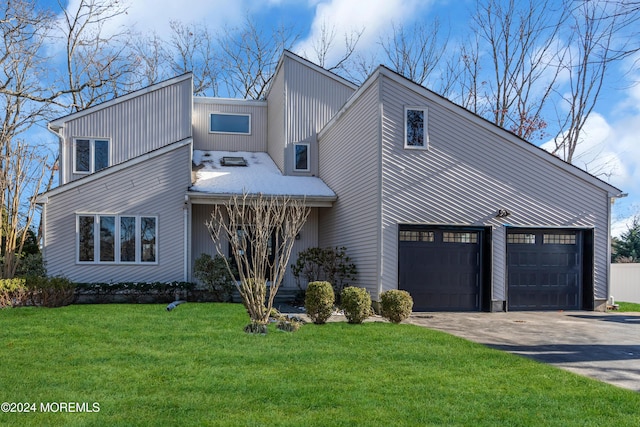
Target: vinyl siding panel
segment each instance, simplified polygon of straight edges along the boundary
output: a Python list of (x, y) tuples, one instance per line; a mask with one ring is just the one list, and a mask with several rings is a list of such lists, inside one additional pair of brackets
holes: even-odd
[[(240, 151), (263, 152), (267, 151), (267, 106), (263, 101), (240, 100), (221, 100), (213, 98), (194, 98), (193, 113), (193, 125), (194, 149), (199, 150)], [(234, 113), (249, 114), (251, 118), (251, 135), (240, 135), (217, 133), (210, 133), (210, 113)]]
[[(46, 211), (44, 250), (49, 275), (61, 275), (77, 282), (169, 281), (179, 281), (184, 279), (184, 196), (191, 179), (189, 168), (191, 145), (186, 145), (159, 156), (57, 194), (49, 196)], [(158, 265), (88, 265), (76, 264), (76, 213), (95, 213), (157, 216), (158, 225), (157, 244)]]
[(331, 209), (321, 209), (319, 225), (319, 243), (321, 247), (346, 246), (348, 254), (353, 260), (358, 270), (357, 285), (369, 289), (373, 299), (377, 299), (379, 286), (380, 224), (380, 129), (379, 92), (377, 84), (373, 84), (363, 92), (344, 114), (335, 121), (322, 133), (319, 145), (320, 177), (336, 192), (338, 198)]
[[(283, 64), (286, 84), (286, 104), (285, 133), (286, 147), (284, 159), (285, 174), (295, 174), (318, 175), (318, 161), (316, 135), (334, 115), (338, 112), (353, 93), (354, 89), (335, 79), (322, 73), (295, 59), (287, 58)], [(311, 164), (310, 173), (293, 172), (293, 143), (304, 142), (310, 144)]]
[[(217, 253), (216, 249), (205, 223), (211, 219), (212, 209), (212, 205), (199, 205), (197, 204), (192, 206), (192, 238), (191, 242), (192, 264), (191, 266), (192, 272), (195, 261), (201, 254), (205, 253), (215, 257)], [(300, 233), (300, 239), (295, 241), (292, 251), (287, 270), (281, 288), (285, 289), (297, 289), (297, 284), (290, 267), (297, 259), (298, 253), (308, 248), (318, 246), (318, 208), (312, 208), (306, 223)], [(222, 246), (226, 256), (228, 256), (228, 244), (225, 242)], [(302, 286), (307, 285), (302, 282)]]
[[(383, 107), (383, 182), (382, 186), (383, 272), (383, 287), (387, 289), (397, 287), (397, 223), (480, 225), (492, 227), (493, 252), (493, 299), (505, 299), (506, 234), (504, 229), (507, 224), (514, 226), (576, 227), (595, 228), (595, 298), (606, 298), (608, 270), (607, 248), (608, 242), (608, 197), (607, 192), (550, 162), (546, 153), (533, 152), (523, 143), (484, 124), (478, 125), (479, 118), (433, 95), (429, 99), (413, 89), (411, 82), (404, 85), (385, 77), (382, 81)], [(405, 106), (428, 106), (429, 150), (404, 150), (404, 110)], [(498, 208), (505, 208), (512, 213), (505, 221), (495, 217)]]
[(268, 130), (267, 152), (281, 171), (284, 172), (284, 152), (286, 144), (285, 125), (285, 109), (286, 95), (283, 68), (279, 68), (269, 92), (267, 101), (268, 103)]
[(148, 92), (69, 121), (65, 123), (61, 131), (64, 142), (62, 149), (61, 184), (86, 176), (86, 174), (73, 174), (73, 138), (104, 138), (110, 140), (110, 165), (114, 165), (191, 136), (191, 97), (191, 80), (187, 79), (180, 82)]

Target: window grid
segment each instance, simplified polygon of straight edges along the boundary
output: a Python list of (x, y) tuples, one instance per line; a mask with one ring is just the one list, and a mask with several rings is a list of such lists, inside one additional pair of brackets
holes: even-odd
[(478, 233), (474, 232), (443, 232), (443, 243), (463, 243), (476, 244), (478, 239)]
[(536, 244), (536, 235), (528, 233), (510, 233), (507, 237), (507, 242), (510, 244)]
[(576, 236), (574, 232), (570, 234), (543, 234), (543, 244), (549, 244), (570, 245), (576, 245)]
[(420, 231), (400, 230), (400, 241), (405, 241), (426, 242), (434, 242), (434, 232), (430, 231)]

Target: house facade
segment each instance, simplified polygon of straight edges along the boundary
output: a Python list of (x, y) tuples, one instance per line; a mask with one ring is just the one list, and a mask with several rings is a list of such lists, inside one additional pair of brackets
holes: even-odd
[[(375, 301), (385, 289), (406, 289), (413, 295), (416, 310), (469, 310), (473, 311), (603, 309), (608, 296), (610, 205), (621, 191), (381, 66), (359, 87), (289, 52), (284, 52), (265, 101), (193, 97), (189, 73), (51, 122), (49, 128), (60, 137), (60, 186), (40, 196), (44, 234), (43, 251), (50, 275), (63, 275), (76, 282), (191, 281), (194, 260), (202, 253), (216, 253), (206, 225), (214, 205), (228, 201), (231, 195), (246, 193), (289, 196), (304, 199), (312, 211), (294, 247), (291, 262), (307, 247), (345, 246), (359, 271), (357, 285), (367, 288)], [(282, 286), (297, 287), (290, 271)]]

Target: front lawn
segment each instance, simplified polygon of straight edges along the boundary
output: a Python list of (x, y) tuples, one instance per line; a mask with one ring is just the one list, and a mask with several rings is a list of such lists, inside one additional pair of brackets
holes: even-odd
[(619, 308), (615, 311), (624, 312), (640, 312), (640, 304), (636, 303), (624, 302), (618, 302)]
[(57, 309), (27, 308), (0, 310), (0, 402), (25, 402), (34, 403), (61, 402), (98, 403), (99, 412), (0, 413), (0, 425), (225, 425), (290, 425), (294, 426), (343, 425), (559, 425), (640, 425), (640, 393), (635, 393), (421, 327), (386, 323), (306, 325), (294, 334), (271, 329), (267, 336), (251, 336), (241, 332), (248, 319), (241, 305), (187, 303), (168, 313), (163, 305), (77, 305)]

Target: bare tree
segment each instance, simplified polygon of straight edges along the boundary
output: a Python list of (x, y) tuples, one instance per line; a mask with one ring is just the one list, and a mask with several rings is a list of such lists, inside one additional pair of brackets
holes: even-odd
[(59, 30), (64, 38), (65, 52), (65, 65), (64, 82), (60, 84), (61, 92), (55, 95), (69, 94), (70, 100), (65, 102), (73, 112), (81, 110), (139, 87), (140, 82), (135, 71), (138, 66), (137, 55), (132, 54), (130, 43), (133, 34), (127, 29), (119, 29), (109, 32), (104, 26), (115, 18), (126, 13), (126, 8), (117, 0), (80, 0), (76, 9), (67, 9), (62, 2), (58, 0), (59, 7), (62, 11), (62, 18), (59, 22)]
[(224, 85), (229, 96), (234, 96), (249, 99), (261, 99), (265, 97), (274, 74), (279, 59), (284, 49), (290, 49), (299, 37), (291, 28), (282, 26), (272, 28), (267, 32), (248, 16), (240, 28), (227, 28), (216, 38), (221, 49), (220, 56), (221, 67), (220, 80)]
[(548, 0), (543, 1), (531, 0), (527, 2), (487, 0), (478, 4), (478, 9), (473, 21), (473, 30), (476, 35), (476, 45), (468, 45), (463, 53), (466, 74), (464, 78), (470, 91), (461, 95), (472, 110), (498, 125), (509, 130), (526, 139), (544, 136), (547, 123), (542, 115), (552, 99), (552, 90), (560, 70), (554, 62), (556, 52), (559, 46), (557, 36), (566, 18), (564, 8)]
[(10, 0), (4, 4), (0, 10), (0, 33), (2, 45), (0, 51), (0, 140), (0, 242), (0, 254), (4, 259), (0, 273), (0, 277), (13, 277), (18, 264), (17, 254), (22, 252), (29, 228), (35, 216), (35, 196), (47, 171), (45, 159), (38, 155), (36, 147), (29, 146), (19, 136), (29, 130), (45, 116), (48, 110), (46, 104), (40, 101), (44, 89), (41, 85), (45, 66), (41, 53), (52, 19), (51, 15), (38, 9), (35, 2), (24, 0)]
[(432, 73), (440, 69), (443, 56), (447, 47), (448, 37), (441, 41), (441, 27), (437, 19), (427, 25), (423, 23), (416, 23), (410, 28), (400, 25), (393, 24), (392, 34), (385, 38), (381, 38), (380, 45), (384, 53), (385, 61), (393, 70), (419, 84), (424, 85), (429, 79)]
[(303, 56), (321, 67), (334, 72), (340, 72), (348, 74), (348, 70), (353, 67), (350, 62), (359, 41), (364, 32), (364, 28), (358, 30), (354, 29), (348, 32), (343, 35), (344, 43), (344, 51), (330, 65), (329, 61), (330, 55), (335, 48), (337, 32), (334, 24), (331, 28), (326, 21), (323, 21), (320, 28), (320, 33), (318, 38), (312, 42), (313, 55), (309, 56), (306, 52), (302, 52)]
[[(266, 333), (266, 324), (273, 306), (273, 302), (284, 277), (296, 236), (300, 232), (311, 210), (302, 201), (285, 197), (243, 194), (234, 196), (224, 204), (215, 206), (210, 220), (207, 225), (217, 251), (226, 260), (225, 244), (230, 243), (231, 253), (237, 264), (240, 281), (237, 286), (252, 321), (248, 331)], [(233, 275), (231, 267), (227, 261), (228, 272)]]
[(568, 90), (562, 92), (562, 102), (558, 111), (559, 131), (554, 141), (556, 145), (554, 153), (568, 162), (573, 162), (576, 150), (581, 140), (584, 127), (595, 107), (600, 96), (606, 76), (613, 62), (622, 59), (636, 49), (638, 44), (630, 45), (628, 40), (620, 41), (623, 30), (633, 24), (637, 24), (639, 9), (630, 7), (626, 2), (614, 3), (606, 1), (582, 1), (572, 8), (567, 39), (567, 46), (563, 54), (562, 70), (568, 75)]

